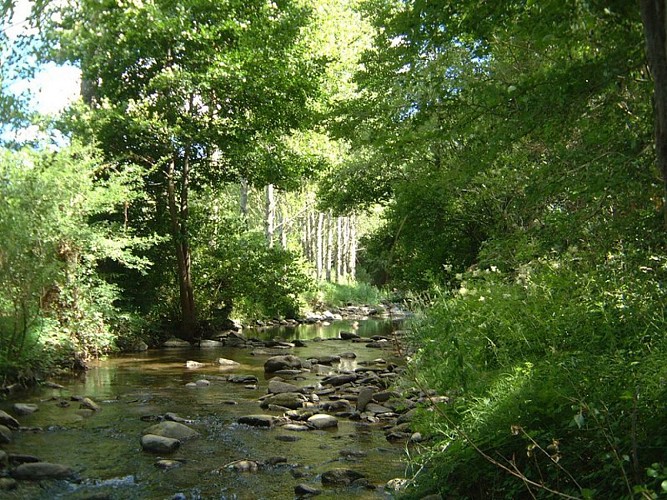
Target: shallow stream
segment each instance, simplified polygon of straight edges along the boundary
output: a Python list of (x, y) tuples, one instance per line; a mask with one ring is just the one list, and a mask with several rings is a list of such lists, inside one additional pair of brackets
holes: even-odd
[[(79, 481), (20, 482), (19, 489), (3, 493), (3, 498), (38, 499), (68, 498), (157, 499), (279, 499), (295, 497), (294, 486), (305, 483), (323, 491), (319, 498), (388, 498), (382, 487), (388, 480), (404, 475), (405, 444), (393, 444), (386, 440), (379, 423), (356, 422), (341, 417), (337, 429), (290, 432), (280, 428), (255, 428), (235, 423), (240, 416), (264, 413), (281, 414), (260, 409), (258, 398), (267, 393), (268, 378), (262, 369), (267, 355), (251, 355), (251, 348), (204, 348), (156, 349), (141, 353), (119, 355), (96, 363), (85, 375), (73, 380), (59, 381), (66, 389), (38, 388), (0, 403), (0, 408), (11, 414), (13, 402), (39, 404), (38, 412), (18, 418), (22, 426), (42, 430), (14, 432), (13, 442), (2, 447), (9, 453), (32, 454), (45, 461), (68, 465), (79, 474)], [(354, 370), (359, 362), (380, 358), (399, 363), (390, 342), (387, 349), (371, 349), (362, 344), (335, 339), (341, 330), (354, 331), (362, 337), (389, 334), (395, 325), (387, 321), (369, 320), (356, 322), (339, 321), (329, 326), (312, 325), (243, 333), (249, 337), (305, 340), (306, 345), (284, 352), (304, 358), (354, 351), (356, 360), (344, 360), (346, 370)], [(154, 423), (146, 419), (172, 412), (191, 421), (188, 425), (202, 434), (198, 439), (184, 443), (176, 453), (167, 457), (182, 462), (179, 467), (163, 471), (155, 465), (160, 457), (142, 451), (139, 441), (143, 430)], [(377, 489), (335, 489), (323, 487), (319, 479), (321, 472), (338, 467), (350, 468), (363, 473)], [(256, 472), (243, 473), (226, 469), (226, 464), (242, 459), (265, 461), (275, 457), (286, 457), (286, 463), (261, 468)], [(226, 382), (225, 375), (255, 375), (260, 380), (256, 387)], [(79, 403), (71, 400), (74, 395), (88, 396), (101, 406), (98, 412), (80, 410)], [(327, 373), (305, 373), (303, 379), (291, 382), (301, 386), (315, 384)], [(231, 370), (219, 368), (216, 361), (222, 357), (242, 363)], [(188, 388), (185, 384), (205, 378), (211, 382), (209, 387)], [(188, 360), (204, 363), (204, 367), (192, 370), (185, 367)], [(332, 373), (340, 366), (333, 364)]]

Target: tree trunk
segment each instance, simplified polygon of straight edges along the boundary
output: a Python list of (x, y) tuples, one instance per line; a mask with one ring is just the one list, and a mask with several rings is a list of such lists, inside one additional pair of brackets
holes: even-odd
[(266, 195), (265, 216), (266, 214), (265, 223), (266, 239), (269, 248), (273, 248), (275, 226), (276, 206), (274, 190), (273, 184), (268, 184), (266, 187)]
[(342, 217), (337, 217), (336, 226), (336, 283), (342, 283), (343, 273), (343, 252)]
[(357, 249), (356, 232), (356, 218), (352, 215), (349, 219), (349, 225), (350, 229), (349, 234), (349, 277), (352, 281), (356, 280), (356, 253)]
[(282, 202), (279, 199), (278, 208), (278, 228), (280, 245), (283, 250), (287, 250), (287, 225), (289, 221), (286, 204), (284, 198)]
[(326, 217), (326, 236), (327, 234), (326, 243), (325, 262), (326, 280), (330, 282), (332, 279), (332, 256), (333, 238), (332, 215), (330, 210)]
[(240, 182), (240, 213), (243, 218), (247, 220), (248, 210), (248, 183), (246, 179), (242, 178)]
[(640, 8), (646, 42), (647, 58), (654, 82), (654, 115), (655, 119), (654, 128), (657, 162), (663, 182), (663, 211), (665, 228), (667, 228), (667, 45), (667, 9), (664, 0), (640, 0)]
[(187, 224), (189, 213), (188, 195), (189, 183), (189, 160), (187, 152), (183, 164), (183, 169), (181, 183), (180, 204), (176, 201), (176, 190), (175, 173), (176, 155), (169, 164), (167, 174), (167, 184), (169, 209), (173, 242), (174, 242), (177, 264), (180, 297), (181, 319), (181, 334), (187, 340), (193, 340), (197, 332), (197, 322), (191, 272), (191, 257)]
[(318, 212), (317, 217), (317, 232), (316, 237), (317, 241), (316, 256), (316, 275), (318, 280), (321, 280), (323, 276), (323, 238), (324, 240), (323, 231), (324, 215), (320, 212)]

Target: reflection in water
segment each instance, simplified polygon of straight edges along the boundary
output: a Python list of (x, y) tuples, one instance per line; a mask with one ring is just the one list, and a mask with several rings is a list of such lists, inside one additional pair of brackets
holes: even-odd
[[(340, 419), (338, 429), (294, 433), (280, 428), (258, 429), (236, 424), (238, 416), (261, 413), (258, 400), (268, 390), (263, 368), (267, 355), (254, 355), (250, 348), (167, 349), (118, 356), (96, 363), (85, 377), (65, 382), (67, 389), (40, 389), (16, 398), (22, 402), (38, 403), (40, 411), (20, 418), (23, 426), (44, 428), (42, 433), (17, 432), (13, 443), (3, 446), (8, 453), (32, 453), (44, 460), (70, 465), (80, 474), (82, 482), (56, 482), (43, 485), (21, 483), (19, 490), (7, 493), (6, 498), (85, 498), (98, 494), (119, 499), (168, 499), (181, 492), (188, 498), (293, 498), (295, 484), (306, 483), (320, 489), (319, 474), (334, 467), (348, 467), (366, 474), (373, 484), (380, 485), (403, 473), (404, 446), (387, 443), (379, 426)], [(288, 351), (304, 359), (355, 352), (357, 359), (342, 358), (340, 364), (324, 366), (289, 381), (300, 386), (317, 386), (323, 375), (339, 370), (352, 371), (362, 363), (381, 357), (389, 361), (395, 361), (391, 343), (384, 349), (369, 349), (362, 344), (338, 340), (315, 341), (311, 339), (337, 339), (339, 331), (353, 331), (353, 322), (339, 322), (330, 326), (308, 326), (244, 332), (248, 337), (309, 340), (306, 346)], [(171, 458), (182, 462), (181, 466), (168, 470), (156, 468), (158, 457), (142, 452), (139, 443), (142, 430), (152, 423), (143, 421), (172, 411), (192, 421), (191, 426), (202, 434), (198, 440), (186, 443)], [(236, 473), (224, 468), (225, 464), (242, 459), (265, 461), (275, 457), (285, 457), (285, 464), (262, 468), (256, 473)], [(359, 321), (356, 333), (364, 337), (389, 334), (394, 326), (389, 322)], [(321, 498), (382, 498), (379, 492), (364, 490), (325, 490)], [(81, 412), (78, 403), (70, 399), (74, 394), (92, 397), (103, 408), (99, 413)], [(225, 381), (228, 374), (257, 376), (259, 384), (235, 384)], [(234, 370), (221, 370), (216, 361), (222, 357), (241, 363)], [(210, 380), (210, 387), (188, 388), (184, 385), (200, 379)], [(195, 370), (184, 367), (189, 359), (205, 365)], [(0, 404), (1, 409), (11, 412), (11, 400)]]

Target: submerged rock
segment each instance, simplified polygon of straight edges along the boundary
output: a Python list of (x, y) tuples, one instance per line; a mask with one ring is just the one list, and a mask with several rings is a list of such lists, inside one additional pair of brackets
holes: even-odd
[(256, 414), (258, 415), (249, 415), (240, 417), (237, 421), (240, 424), (256, 427), (272, 427), (276, 420), (276, 418), (270, 415)]
[(306, 496), (315, 496), (321, 494), (321, 490), (319, 490), (313, 487), (303, 483), (302, 483), (295, 486), (294, 491), (296, 495), (301, 497)]
[(20, 426), (19, 422), (13, 417), (4, 411), (0, 410), (0, 425), (3, 425), (11, 429), (18, 429)]
[(302, 367), (302, 363), (301, 359), (296, 356), (290, 355), (282, 355), (278, 356), (274, 356), (266, 360), (264, 365), (264, 369), (266, 373), (272, 373), (281, 370), (299, 369)]
[(39, 408), (36, 404), (20, 403), (15, 403), (12, 407), (13, 412), (18, 415), (27, 415), (35, 412), (39, 410)]
[(354, 482), (365, 477), (362, 473), (351, 469), (341, 468), (337, 468), (324, 472), (321, 477), (321, 481), (323, 485), (332, 486), (348, 486)]
[(175, 439), (181, 441), (185, 441), (199, 437), (200, 433), (179, 422), (167, 420), (146, 428), (143, 432), (144, 435), (150, 434)]
[(70, 467), (60, 464), (45, 462), (35, 462), (33, 463), (25, 463), (18, 466), (18, 467), (11, 471), (11, 475), (16, 479), (27, 480), (60, 479), (66, 479), (74, 476), (74, 472)]
[(338, 421), (336, 417), (330, 415), (324, 414), (316, 414), (307, 419), (308, 424), (312, 426), (317, 429), (333, 428), (338, 426)]
[(153, 434), (146, 434), (141, 437), (140, 441), (143, 450), (147, 452), (156, 453), (172, 453), (180, 447), (181, 443), (180, 440)]

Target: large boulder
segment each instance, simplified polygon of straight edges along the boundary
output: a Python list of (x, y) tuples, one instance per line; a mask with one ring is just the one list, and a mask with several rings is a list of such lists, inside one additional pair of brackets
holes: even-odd
[(266, 360), (264, 365), (264, 369), (266, 373), (273, 373), (282, 370), (299, 369), (302, 367), (302, 363), (301, 359), (296, 356), (290, 355), (280, 355), (278, 356), (274, 356)]
[(185, 441), (196, 438), (200, 435), (198, 432), (179, 422), (165, 420), (164, 421), (149, 427), (142, 431), (144, 435), (149, 434), (175, 439), (181, 441)]
[(171, 453), (177, 450), (182, 442), (177, 439), (151, 434), (146, 434), (141, 437), (140, 441), (143, 450), (147, 452), (163, 454), (166, 453)]
[(18, 415), (27, 415), (38, 411), (39, 407), (35, 404), (23, 403), (15, 403), (12, 407), (13, 412)]
[(272, 405), (293, 409), (303, 408), (303, 406), (308, 400), (303, 394), (291, 392), (286, 392), (284, 393), (272, 394), (264, 399), (260, 405), (263, 408), (267, 408)]
[(25, 463), (20, 465), (11, 471), (11, 475), (16, 479), (27, 480), (60, 479), (66, 479), (74, 476), (74, 472), (70, 467), (60, 464), (44, 462), (36, 462), (32, 463)]

